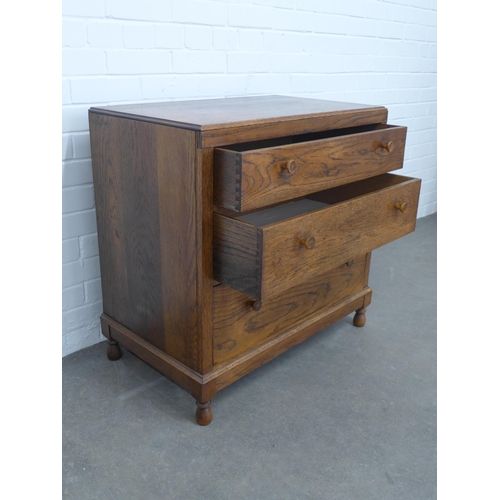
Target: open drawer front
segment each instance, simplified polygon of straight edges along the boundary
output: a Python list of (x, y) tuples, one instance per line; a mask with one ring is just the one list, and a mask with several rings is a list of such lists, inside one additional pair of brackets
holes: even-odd
[(313, 133), (216, 148), (214, 152), (214, 202), (217, 206), (240, 212), (244, 212), (272, 204), (307, 195), (311, 193), (349, 183), (402, 168), (407, 131), (406, 127), (382, 124), (364, 126)]
[(229, 216), (214, 212), (214, 278), (219, 281), (254, 298), (262, 301), (300, 283), (305, 282), (313, 276), (325, 272), (413, 231), (415, 226), (421, 180), (390, 174), (385, 174), (313, 194), (291, 202), (242, 215)]

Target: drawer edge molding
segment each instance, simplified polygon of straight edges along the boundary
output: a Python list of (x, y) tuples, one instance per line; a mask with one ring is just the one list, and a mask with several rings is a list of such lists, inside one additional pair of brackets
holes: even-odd
[(139, 334), (134, 332), (105, 314), (101, 314), (101, 320), (102, 332), (108, 340), (115, 340), (128, 350), (133, 353), (178, 385), (186, 390), (196, 399), (202, 401), (209, 401), (215, 394), (215, 385), (203, 375), (188, 367), (154, 346), (139, 336)]
[(370, 304), (372, 293), (371, 288), (367, 287), (362, 290), (337, 303), (321, 314), (313, 317), (297, 325), (275, 338), (204, 375), (200, 374), (184, 365), (148, 343), (138, 335), (106, 315), (101, 315), (102, 333), (110, 340), (114, 340), (164, 375), (170, 380), (187, 391), (197, 400), (208, 401), (214, 397), (217, 392), (305, 340), (337, 321), (351, 313)]

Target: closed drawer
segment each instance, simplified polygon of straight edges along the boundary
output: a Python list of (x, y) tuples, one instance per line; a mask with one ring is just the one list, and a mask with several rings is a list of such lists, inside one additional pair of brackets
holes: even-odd
[(307, 280), (311, 277), (334, 268), (357, 256), (364, 254), (414, 230), (421, 180), (390, 174), (378, 176), (310, 195), (302, 199), (234, 218), (214, 213), (214, 278), (220, 282), (262, 301)]
[[(294, 198), (402, 168), (406, 137), (406, 127), (378, 124), (377, 125), (329, 131), (321, 134), (311, 134), (256, 143), (241, 144), (219, 149), (214, 150), (214, 202), (218, 206), (239, 212), (243, 212)], [(310, 139), (318, 136), (323, 138), (315, 140)]]
[(214, 361), (216, 365), (230, 360), (299, 325), (310, 318), (329, 310), (335, 304), (364, 289), (366, 284), (368, 256), (362, 256), (334, 269), (327, 273), (318, 276), (301, 285), (291, 288), (262, 304), (260, 309), (254, 311), (251, 300), (245, 295), (225, 285), (220, 285), (213, 288), (213, 325)]

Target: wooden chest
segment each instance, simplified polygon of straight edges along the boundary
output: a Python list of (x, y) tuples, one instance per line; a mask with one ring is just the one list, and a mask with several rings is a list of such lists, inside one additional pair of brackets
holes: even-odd
[(197, 400), (196, 421), (203, 426), (212, 420), (211, 399), (221, 389), (339, 319), (355, 311), (354, 326), (363, 326), (371, 295), (368, 280), (371, 251), (414, 230), (421, 180), (387, 173), (402, 168), (407, 128), (388, 125), (386, 107), (277, 96), (240, 98), (125, 105), (89, 109), (89, 119), (103, 297), (102, 332), (108, 339), (108, 359), (115, 360), (121, 357), (120, 343), (187, 391)]

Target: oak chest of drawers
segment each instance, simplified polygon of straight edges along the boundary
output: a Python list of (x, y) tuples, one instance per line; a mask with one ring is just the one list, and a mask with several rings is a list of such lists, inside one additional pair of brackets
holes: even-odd
[(108, 359), (115, 360), (121, 357), (120, 343), (187, 391), (197, 400), (196, 421), (203, 426), (212, 420), (211, 399), (221, 389), (339, 319), (354, 312), (354, 326), (363, 326), (371, 295), (368, 280), (371, 251), (414, 230), (421, 180), (387, 173), (402, 168), (407, 128), (388, 125), (386, 107), (277, 96), (260, 97), (138, 104), (90, 108), (89, 119), (103, 298), (102, 330), (108, 341)]

